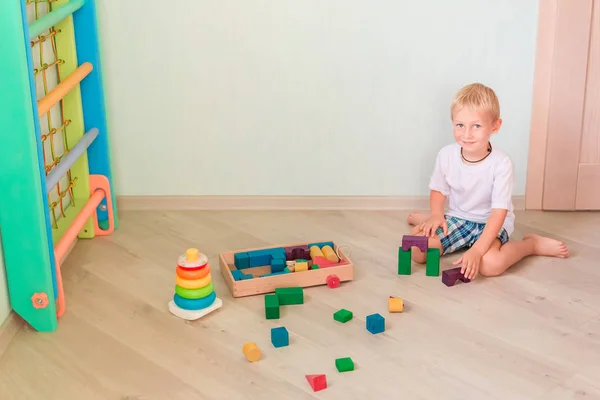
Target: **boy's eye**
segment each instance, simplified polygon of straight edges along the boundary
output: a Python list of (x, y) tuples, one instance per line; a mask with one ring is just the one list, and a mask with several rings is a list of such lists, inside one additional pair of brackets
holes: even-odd
[(462, 128), (463, 126), (463, 124), (459, 124), (461, 123), (457, 124), (457, 127)]
[(476, 128), (480, 128), (482, 126), (478, 124), (475, 124), (475, 125)]

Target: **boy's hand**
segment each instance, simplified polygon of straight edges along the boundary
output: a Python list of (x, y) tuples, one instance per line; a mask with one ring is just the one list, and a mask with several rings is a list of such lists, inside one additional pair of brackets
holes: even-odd
[(483, 254), (476, 249), (472, 247), (463, 254), (458, 260), (453, 263), (454, 266), (458, 265), (462, 263), (461, 273), (467, 278), (472, 280), (477, 276), (480, 266), (480, 264)]
[(444, 235), (448, 235), (448, 228), (446, 220), (443, 215), (431, 215), (425, 222), (421, 224), (420, 228), (424, 235), (428, 237), (434, 237), (439, 226), (443, 229)]

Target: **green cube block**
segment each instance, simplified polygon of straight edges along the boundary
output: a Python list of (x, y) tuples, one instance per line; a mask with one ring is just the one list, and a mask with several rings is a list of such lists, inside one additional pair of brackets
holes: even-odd
[(398, 275), (411, 275), (411, 267), (412, 263), (411, 254), (411, 249), (405, 251), (399, 246), (398, 255)]
[(277, 295), (273, 294), (266, 294), (265, 297), (265, 311), (266, 319), (280, 319), (280, 304)]
[(429, 248), (427, 252), (426, 267), (426, 276), (440, 276), (440, 248)]
[(345, 357), (347, 358), (339, 358), (335, 360), (335, 364), (338, 371), (340, 372), (353, 371), (354, 369), (354, 365), (353, 360), (349, 357)]
[(277, 295), (279, 301), (279, 305), (287, 305), (302, 304), (304, 303), (303, 288), (301, 287), (290, 287), (288, 288), (276, 288), (275, 294)]
[(335, 320), (340, 322), (345, 323), (349, 321), (353, 318), (353, 314), (351, 311), (344, 309), (340, 309), (340, 310), (334, 313), (334, 318)]

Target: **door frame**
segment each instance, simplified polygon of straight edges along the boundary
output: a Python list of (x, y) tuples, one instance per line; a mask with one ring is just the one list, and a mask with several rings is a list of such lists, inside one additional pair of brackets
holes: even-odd
[(536, 54), (526, 187), (525, 208), (533, 210), (576, 210), (577, 179), (584, 113), (592, 18), (592, 11), (594, 0), (539, 0)]

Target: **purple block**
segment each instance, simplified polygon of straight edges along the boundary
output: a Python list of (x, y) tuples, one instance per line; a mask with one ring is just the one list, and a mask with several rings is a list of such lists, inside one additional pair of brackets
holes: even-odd
[(305, 246), (301, 246), (287, 247), (285, 248), (286, 258), (287, 261), (290, 261), (300, 259), (306, 259), (306, 260), (310, 259), (310, 251), (307, 245), (303, 245)]
[(419, 248), (422, 252), (426, 253), (428, 249), (428, 238), (425, 236), (418, 236), (404, 235), (402, 239), (402, 247), (403, 251), (408, 251), (412, 246)]
[(445, 285), (450, 287), (454, 285), (457, 280), (459, 280), (465, 283), (469, 283), (471, 280), (465, 277), (460, 271), (462, 267), (455, 268), (443, 271), (442, 276), (442, 281)]

